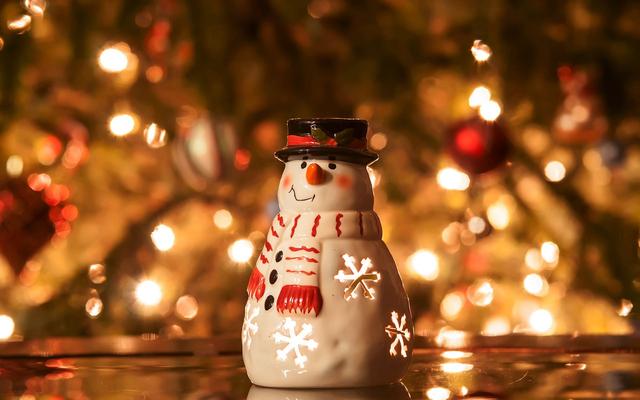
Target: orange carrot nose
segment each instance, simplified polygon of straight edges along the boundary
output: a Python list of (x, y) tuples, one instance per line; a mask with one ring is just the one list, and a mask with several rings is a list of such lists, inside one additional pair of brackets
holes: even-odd
[(308, 183), (312, 185), (318, 185), (323, 183), (325, 178), (325, 173), (321, 167), (317, 163), (312, 163), (307, 167), (306, 174), (306, 178)]

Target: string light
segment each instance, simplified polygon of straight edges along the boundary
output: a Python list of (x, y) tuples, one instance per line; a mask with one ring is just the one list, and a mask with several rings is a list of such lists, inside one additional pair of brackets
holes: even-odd
[(425, 249), (421, 249), (412, 254), (407, 260), (410, 268), (418, 275), (422, 278), (428, 281), (433, 281), (439, 276), (439, 261), (438, 257), (434, 252)]
[(475, 40), (470, 50), (475, 60), (480, 63), (488, 61), (492, 54), (491, 48), (480, 40)]
[(440, 310), (441, 314), (445, 319), (450, 320), (455, 320), (463, 308), (465, 300), (464, 296), (458, 292), (452, 292), (445, 295), (440, 304)]
[(217, 228), (225, 230), (232, 226), (233, 218), (232, 213), (225, 209), (220, 209), (215, 212), (213, 218), (213, 222)]
[(554, 319), (552, 314), (548, 310), (540, 308), (532, 312), (528, 319), (529, 325), (535, 333), (541, 334), (545, 334), (550, 333), (553, 327), (554, 323)]
[(175, 312), (178, 317), (185, 320), (192, 320), (197, 316), (199, 307), (197, 300), (194, 296), (188, 295), (184, 295), (179, 298), (176, 302)]
[(468, 99), (468, 103), (471, 108), (477, 108), (487, 102), (491, 99), (491, 91), (487, 87), (483, 86), (478, 86), (473, 90)]
[(629, 315), (633, 308), (633, 304), (630, 300), (626, 299), (622, 299), (621, 302), (620, 306), (618, 309), (617, 314), (622, 317), (625, 317)]
[(163, 296), (162, 290), (158, 283), (154, 281), (150, 280), (144, 280), (138, 284), (135, 290), (135, 297), (138, 302), (145, 306), (154, 306), (158, 305), (161, 301)]
[(557, 264), (559, 257), (559, 248), (554, 242), (548, 241), (541, 244), (540, 250), (542, 259), (546, 262), (553, 265)]
[(547, 163), (544, 169), (544, 172), (546, 179), (552, 182), (557, 182), (561, 181), (565, 178), (566, 174), (566, 169), (564, 165), (559, 161), (555, 160)]
[(168, 138), (166, 129), (161, 128), (157, 123), (150, 123), (144, 130), (144, 137), (147, 144), (152, 148), (159, 148), (164, 146), (167, 142)]
[(493, 300), (494, 296), (494, 290), (492, 285), (490, 281), (485, 279), (481, 279), (477, 281), (467, 289), (467, 297), (470, 302), (475, 305), (479, 307), (485, 307), (491, 304)]
[(509, 319), (505, 317), (501, 316), (495, 316), (486, 321), (482, 329), (481, 334), (485, 336), (497, 336), (506, 335), (511, 332), (511, 325)]
[(523, 281), (523, 286), (526, 291), (531, 294), (537, 296), (543, 296), (547, 294), (549, 288), (548, 283), (546, 279), (540, 275), (535, 273), (527, 274)]
[(465, 191), (470, 185), (470, 180), (469, 176), (465, 173), (454, 168), (448, 167), (442, 169), (438, 171), (436, 179), (439, 186), (447, 190)]
[(0, 315), (0, 340), (6, 340), (10, 338), (13, 334), (15, 327), (14, 320), (10, 316), (6, 315)]
[(130, 47), (125, 43), (121, 42), (116, 44), (105, 47), (100, 53), (98, 57), (98, 64), (103, 71), (110, 73), (119, 73), (127, 69), (129, 65), (129, 61)]
[(12, 177), (16, 177), (22, 174), (24, 166), (23, 158), (18, 155), (13, 155), (8, 158), (6, 164), (6, 170), (8, 175)]
[(501, 201), (497, 201), (489, 206), (487, 209), (487, 217), (490, 223), (495, 229), (502, 230), (508, 226), (510, 222), (510, 215), (509, 210), (506, 204)]
[(500, 104), (493, 100), (489, 100), (480, 105), (479, 112), (480, 117), (486, 121), (492, 122), (496, 120), (501, 114), (502, 110)]
[(234, 242), (229, 246), (228, 250), (228, 254), (231, 260), (237, 263), (245, 263), (249, 261), (252, 256), (254, 251), (254, 247), (252, 242), (246, 239), (239, 239)]
[(110, 132), (115, 136), (122, 137), (132, 133), (136, 127), (136, 119), (133, 114), (123, 113), (119, 113), (121, 114), (116, 114), (110, 117), (108, 124)]
[(426, 396), (427, 396), (429, 400), (446, 400), (450, 398), (451, 392), (450, 390), (443, 387), (435, 387), (428, 389), (426, 392)]
[(153, 243), (155, 247), (159, 250), (164, 252), (170, 250), (174, 246), (175, 242), (175, 234), (172, 228), (164, 224), (158, 224), (153, 230), (150, 236)]

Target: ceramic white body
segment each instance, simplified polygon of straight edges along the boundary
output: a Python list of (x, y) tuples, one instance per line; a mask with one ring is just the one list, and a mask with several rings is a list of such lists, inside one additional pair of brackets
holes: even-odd
[(265, 388), (257, 386), (252, 386), (246, 400), (350, 400), (409, 400), (410, 397), (406, 389), (401, 383), (388, 386), (350, 389), (324, 389), (320, 390), (306, 389), (283, 389)]
[[(281, 214), (288, 216), (286, 227), (277, 240), (271, 236), (273, 251), (269, 253), (268, 263), (260, 267), (265, 275), (276, 269), (280, 277), (285, 273), (283, 263), (274, 261), (274, 254), (307, 239), (290, 236), (292, 215), (312, 216), (321, 211), (324, 218), (337, 212), (367, 215), (364, 238), (353, 237), (358, 233), (348, 234), (353, 229), (345, 216), (344, 237), (336, 238), (330, 226), (321, 227), (315, 240), (320, 248), (317, 283), (324, 303), (319, 315), (282, 314), (274, 307), (265, 310), (265, 300), (269, 294), (277, 296), (283, 284), (283, 278), (272, 284), (267, 277), (265, 295), (258, 300), (251, 298), (247, 301), (243, 339), (243, 358), (249, 378), (255, 385), (284, 388), (340, 388), (382, 385), (400, 381), (409, 366), (413, 344), (413, 326), (408, 299), (393, 259), (381, 238), (381, 228), (377, 217), (373, 211), (373, 197), (370, 180), (365, 166), (336, 161), (309, 159), (306, 164), (317, 163), (325, 172), (325, 182), (320, 185), (308, 184), (300, 160), (290, 160), (286, 164), (278, 192)], [(379, 272), (379, 280), (367, 284), (376, 291), (373, 299), (362, 296), (346, 299), (345, 294), (346, 284), (335, 278), (339, 270), (346, 270), (343, 257), (345, 253), (354, 258), (358, 267), (362, 259), (371, 259), (371, 272)], [(287, 345), (276, 341), (277, 334), (287, 334), (287, 329), (282, 325), (288, 320), (295, 322), (294, 332), (299, 332), (307, 323), (310, 331), (306, 338), (315, 341), (315, 348), (300, 347), (300, 352), (306, 359), (304, 363), (296, 363), (295, 350), (280, 358), (277, 352)], [(403, 337), (399, 338), (386, 328), (395, 326), (391, 314), (396, 313), (398, 323), (404, 316)], [(291, 190), (292, 184), (299, 200), (295, 199)], [(247, 318), (255, 329), (247, 329)], [(336, 169), (327, 168), (330, 162), (336, 164)], [(304, 222), (299, 222), (298, 230), (304, 229)]]

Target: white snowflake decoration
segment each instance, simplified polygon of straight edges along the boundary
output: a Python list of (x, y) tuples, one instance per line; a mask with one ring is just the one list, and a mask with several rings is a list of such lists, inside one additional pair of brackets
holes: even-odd
[(408, 348), (407, 344), (411, 336), (409, 330), (406, 326), (406, 315), (403, 314), (400, 321), (398, 321), (398, 313), (394, 310), (391, 314), (391, 320), (394, 325), (386, 325), (385, 330), (390, 338), (394, 338), (389, 350), (389, 355), (395, 356), (398, 354), (396, 348), (399, 344), (402, 357), (407, 357)]
[(251, 309), (251, 305), (247, 302), (245, 309), (245, 313), (241, 336), (243, 344), (250, 348), (252, 340), (252, 336), (256, 334), (258, 330), (258, 325), (255, 320), (259, 314), (259, 306)]
[(301, 348), (305, 348), (311, 351), (317, 349), (318, 343), (309, 337), (312, 333), (312, 328), (311, 324), (303, 324), (300, 332), (296, 333), (296, 327), (297, 323), (292, 319), (287, 316), (280, 328), (282, 332), (276, 332), (273, 336), (276, 344), (283, 343), (287, 344), (284, 348), (276, 350), (277, 359), (281, 361), (286, 361), (290, 352), (293, 351), (295, 354), (294, 364), (302, 369), (309, 358), (301, 353)]
[(346, 274), (343, 270), (338, 271), (338, 274), (333, 277), (341, 283), (350, 282), (350, 284), (344, 289), (344, 296), (347, 301), (358, 296), (357, 290), (360, 286), (363, 296), (367, 299), (371, 300), (375, 299), (375, 290), (368, 285), (368, 282), (378, 282), (380, 279), (380, 274), (374, 271), (370, 273), (369, 269), (373, 267), (371, 260), (367, 258), (362, 259), (360, 270), (355, 265), (355, 258), (345, 253), (342, 257), (344, 261), (344, 265), (349, 269), (350, 273)]

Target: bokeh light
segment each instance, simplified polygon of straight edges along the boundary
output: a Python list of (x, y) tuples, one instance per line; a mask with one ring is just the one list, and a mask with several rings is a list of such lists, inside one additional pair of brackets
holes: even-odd
[(233, 222), (233, 217), (230, 211), (223, 209), (219, 209), (214, 213), (213, 218), (214, 225), (218, 228), (224, 230), (230, 228)]
[(135, 297), (137, 301), (141, 304), (145, 306), (155, 306), (159, 304), (162, 300), (163, 294), (162, 290), (159, 284), (152, 280), (144, 280), (137, 285), (135, 291)]
[(135, 130), (136, 126), (136, 119), (133, 114), (125, 113), (120, 113), (114, 115), (110, 117), (108, 124), (109, 130), (111, 134), (117, 137), (122, 137), (131, 134)]
[(176, 301), (175, 312), (178, 317), (184, 320), (191, 320), (196, 317), (198, 313), (199, 307), (197, 299), (193, 296), (189, 295), (183, 295)]
[(442, 169), (438, 171), (437, 176), (437, 182), (439, 186), (447, 190), (453, 190), (462, 191), (467, 189), (470, 184), (470, 180), (469, 176), (465, 173), (454, 168), (448, 167)]
[(491, 48), (480, 40), (475, 40), (470, 50), (474, 58), (478, 62), (484, 62), (488, 61), (492, 54)]
[(122, 42), (103, 48), (98, 57), (98, 64), (103, 71), (110, 73), (118, 73), (126, 70), (129, 64), (128, 56), (130, 52), (129, 46), (125, 43)]
[(489, 206), (487, 209), (487, 217), (491, 225), (496, 229), (501, 230), (506, 229), (510, 222), (510, 213), (508, 208), (506, 204), (501, 201), (497, 201)]
[(566, 174), (566, 169), (563, 163), (559, 161), (554, 160), (547, 163), (544, 168), (544, 172), (545, 176), (549, 181), (553, 182), (557, 182), (561, 181), (565, 178)]
[(439, 276), (439, 257), (433, 252), (426, 249), (421, 249), (412, 254), (407, 261), (408, 265), (415, 274), (428, 281), (433, 281)]
[(472, 285), (467, 289), (467, 298), (470, 302), (476, 306), (481, 307), (485, 307), (489, 305), (493, 302), (494, 294), (494, 289), (490, 280), (484, 279), (478, 280)]
[(174, 232), (172, 228), (164, 224), (158, 224), (153, 230), (151, 234), (151, 239), (155, 247), (159, 250), (164, 252), (170, 250), (174, 246), (176, 238)]
[(528, 319), (529, 325), (534, 332), (538, 334), (547, 334), (551, 332), (554, 326), (554, 318), (550, 311), (541, 308), (536, 310), (532, 312)]
[(497, 336), (506, 335), (511, 333), (511, 325), (510, 321), (507, 317), (501, 316), (493, 316), (486, 321), (483, 326), (481, 333), (485, 336)]
[(465, 297), (461, 293), (457, 292), (451, 292), (445, 295), (440, 304), (440, 310), (441, 314), (445, 319), (450, 320), (455, 320), (458, 316), (462, 310), (465, 302)]
[(486, 121), (492, 122), (498, 119), (501, 114), (502, 110), (501, 106), (495, 100), (489, 100), (480, 105), (479, 112), (480, 117)]
[(542, 296), (547, 295), (549, 287), (548, 283), (546, 279), (540, 275), (535, 273), (527, 274), (523, 281), (523, 286), (526, 292), (536, 296)]
[(14, 320), (10, 316), (2, 314), (4, 315), (0, 315), (0, 340), (6, 340), (10, 338), (14, 333), (15, 325)]
[(231, 260), (237, 263), (247, 263), (251, 258), (254, 252), (254, 247), (253, 243), (249, 240), (245, 239), (239, 239), (234, 242), (229, 246), (228, 250), (228, 254)]
[(13, 155), (8, 158), (6, 164), (6, 170), (8, 175), (12, 177), (16, 177), (21, 175), (23, 171), (24, 165), (23, 158), (18, 155)]
[(548, 241), (541, 244), (540, 248), (541, 256), (546, 263), (554, 265), (558, 263), (559, 257), (559, 247), (554, 242)]
[(426, 391), (426, 395), (429, 400), (447, 400), (451, 396), (451, 392), (449, 389), (442, 387), (432, 387)]
[(478, 86), (473, 90), (468, 99), (469, 106), (473, 108), (477, 108), (491, 99), (491, 91), (487, 87), (483, 86)]

